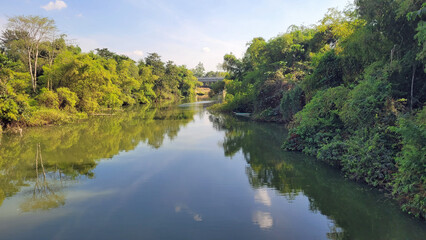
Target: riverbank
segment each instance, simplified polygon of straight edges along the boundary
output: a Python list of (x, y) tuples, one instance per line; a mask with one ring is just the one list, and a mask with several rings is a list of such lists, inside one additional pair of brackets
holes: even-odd
[(135, 107), (147, 109), (150, 108), (161, 108), (176, 105), (181, 102), (191, 101), (192, 98), (185, 98), (178, 101), (174, 99), (166, 100), (144, 104), (137, 104), (113, 109), (109, 108), (99, 109), (99, 111), (90, 113), (47, 108), (34, 108), (24, 116), (23, 116), (17, 121), (12, 122), (3, 129), (0, 124), (0, 134), (4, 133), (8, 133), (22, 135), (25, 129), (38, 127), (74, 124), (82, 121), (86, 121), (90, 118), (95, 118), (105, 116), (114, 116), (121, 115), (125, 112)]

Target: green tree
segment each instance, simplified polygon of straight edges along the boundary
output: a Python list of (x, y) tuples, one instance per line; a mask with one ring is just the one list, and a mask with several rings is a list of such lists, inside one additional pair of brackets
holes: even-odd
[(204, 77), (205, 73), (205, 69), (203, 63), (199, 62), (197, 65), (192, 71), (195, 77), (200, 78), (200, 77)]
[(34, 92), (36, 92), (37, 86), (38, 65), (38, 61), (40, 52), (40, 46), (44, 41), (48, 41), (49, 37), (55, 33), (57, 29), (53, 20), (47, 18), (43, 18), (38, 16), (16, 16), (18, 17), (9, 18), (7, 28), (9, 30), (8, 33), (14, 33), (15, 40), (8, 42), (11, 45), (13, 45), (19, 49), (20, 54), (25, 57), (31, 77), (32, 87)]

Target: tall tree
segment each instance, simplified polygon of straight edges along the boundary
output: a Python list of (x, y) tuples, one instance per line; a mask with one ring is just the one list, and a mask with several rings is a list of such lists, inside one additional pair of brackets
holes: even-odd
[(10, 44), (16, 44), (26, 59), (31, 77), (32, 87), (35, 93), (37, 89), (37, 76), (38, 60), (40, 49), (40, 45), (45, 41), (49, 41), (49, 37), (53, 36), (57, 29), (55, 25), (54, 20), (48, 18), (44, 18), (39, 16), (16, 16), (18, 17), (9, 18), (8, 22), (7, 29), (3, 34), (3, 39), (7, 38), (6, 34), (14, 34), (15, 38)]
[(198, 77), (196, 78), (203, 77), (205, 73), (205, 67), (204, 69), (203, 63), (199, 62), (197, 66), (192, 70), (194, 74), (194, 76)]
[(145, 59), (145, 62), (147, 66), (152, 66), (152, 71), (154, 75), (161, 76), (164, 74), (165, 70), (165, 63), (162, 61), (160, 56), (156, 53), (148, 53), (148, 55)]

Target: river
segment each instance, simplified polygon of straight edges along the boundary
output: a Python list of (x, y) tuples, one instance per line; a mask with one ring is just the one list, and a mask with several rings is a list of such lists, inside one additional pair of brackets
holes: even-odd
[(205, 110), (207, 102), (153, 108), (138, 107), (121, 112), (114, 116), (95, 117), (75, 124), (25, 129), (23, 136), (3, 134), (0, 147), (0, 239), (283, 239), (426, 239), (426, 224), (401, 212), (396, 204), (382, 193), (367, 186), (349, 181), (336, 170), (322, 164), (303, 154), (283, 151), (280, 146), (286, 135), (286, 130), (281, 125), (257, 123), (224, 115), (213, 115)]

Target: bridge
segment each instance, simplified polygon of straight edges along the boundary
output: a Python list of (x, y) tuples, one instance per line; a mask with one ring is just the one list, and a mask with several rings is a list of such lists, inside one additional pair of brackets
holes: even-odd
[(220, 81), (221, 81), (225, 78), (221, 77), (200, 77), (202, 78), (198, 78), (198, 82), (199, 81), (203, 83), (203, 87), (209, 87), (214, 83)]

